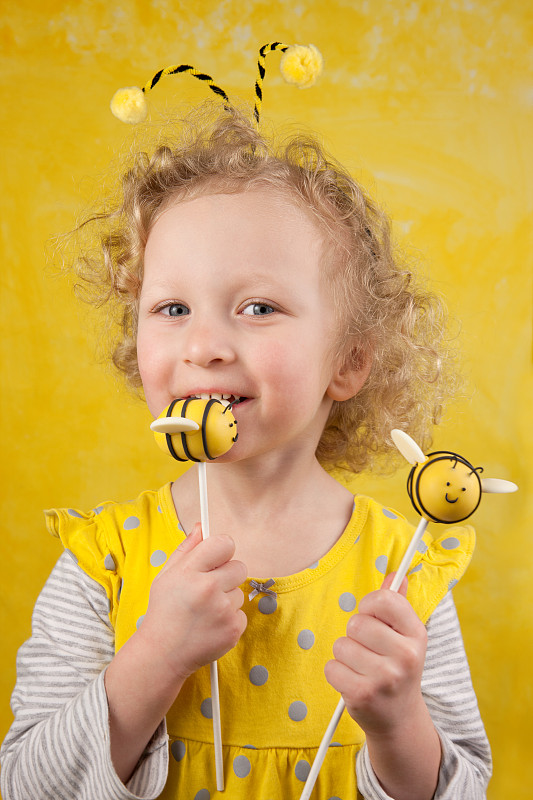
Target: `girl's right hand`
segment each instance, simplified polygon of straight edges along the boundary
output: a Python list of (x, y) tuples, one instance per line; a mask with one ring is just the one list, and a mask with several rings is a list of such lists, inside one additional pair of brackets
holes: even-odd
[(191, 533), (170, 557), (164, 567), (152, 583), (147, 611), (141, 626), (135, 634), (175, 675), (176, 681), (180, 683), (202, 666), (219, 658), (235, 646), (246, 627), (247, 619), (242, 609), (244, 594), (239, 587), (247, 578), (246, 566), (240, 561), (231, 560), (236, 547), (230, 536), (222, 534), (202, 540), (201, 526), (198, 522)]

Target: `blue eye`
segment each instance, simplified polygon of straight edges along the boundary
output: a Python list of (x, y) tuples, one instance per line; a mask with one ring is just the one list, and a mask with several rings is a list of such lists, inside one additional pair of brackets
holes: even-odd
[(274, 313), (275, 309), (271, 306), (265, 303), (251, 303), (244, 308), (242, 313), (246, 315), (263, 316)]
[(190, 312), (187, 306), (183, 304), (179, 303), (172, 303), (162, 308), (161, 311), (163, 314), (174, 317), (178, 317), (188, 315)]

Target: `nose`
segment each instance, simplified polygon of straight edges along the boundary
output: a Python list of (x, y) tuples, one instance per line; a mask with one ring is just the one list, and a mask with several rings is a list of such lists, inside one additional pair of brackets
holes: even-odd
[(219, 320), (213, 319), (191, 320), (187, 327), (187, 333), (184, 341), (182, 340), (183, 348), (182, 357), (185, 363), (193, 366), (206, 367), (233, 363), (236, 357), (236, 353), (230, 332), (227, 327)]

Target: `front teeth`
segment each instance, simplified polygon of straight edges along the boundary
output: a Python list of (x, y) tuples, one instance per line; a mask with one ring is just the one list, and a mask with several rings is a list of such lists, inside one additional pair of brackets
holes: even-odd
[(205, 400), (214, 399), (219, 401), (225, 406), (229, 405), (231, 395), (224, 395), (220, 393), (214, 393), (210, 394), (206, 393), (202, 393), (199, 398)]

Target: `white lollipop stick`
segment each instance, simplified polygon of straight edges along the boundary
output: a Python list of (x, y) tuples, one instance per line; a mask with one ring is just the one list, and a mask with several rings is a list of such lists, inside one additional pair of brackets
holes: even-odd
[[(220, 793), (224, 791), (224, 778), (222, 748), (220, 705), (217, 662), (215, 661), (210, 664), (210, 676), (214, 739), (216, 779), (217, 789)], [(203, 539), (208, 539), (210, 534), (207, 489), (206, 462), (198, 462), (198, 469), (200, 500), (201, 522)]]
[[(331, 719), (321, 742), (299, 800), (309, 800), (322, 765), (336, 729), (338, 725), (345, 708), (345, 703), (342, 697), (341, 697)], [(391, 591), (397, 592), (408, 570), (417, 547), (428, 525), (428, 520), (422, 518), (419, 523), (406, 550), (396, 574), (390, 587)]]
[(312, 791), (316, 782), (321, 767), (334, 734), (345, 708), (345, 703), (342, 696), (331, 719), (321, 742), (299, 800), (309, 800)]
[(429, 521), (422, 517), (406, 550), (397, 572), (390, 587), (390, 590), (397, 592), (408, 570), (419, 543), (427, 527)]

